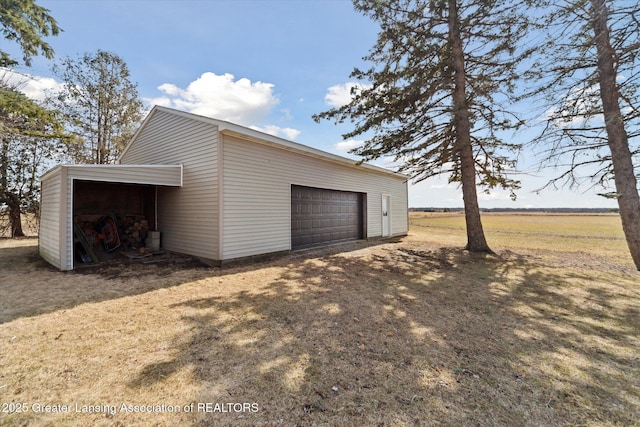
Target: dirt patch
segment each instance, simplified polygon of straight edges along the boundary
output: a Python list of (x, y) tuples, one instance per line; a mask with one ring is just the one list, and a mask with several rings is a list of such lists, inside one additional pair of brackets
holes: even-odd
[(83, 266), (76, 269), (77, 274), (90, 275), (95, 275), (107, 279), (138, 279), (147, 278), (151, 275), (159, 277), (169, 276), (177, 271), (192, 270), (209, 270), (210, 266), (199, 260), (197, 258), (167, 253), (162, 255), (159, 255), (157, 259), (150, 258), (146, 258), (138, 260), (115, 259), (103, 262), (96, 265)]
[[(116, 266), (84, 272), (59, 273), (35, 257), (35, 241), (0, 242), (0, 322), (0, 401), (29, 404), (27, 413), (0, 413), (0, 424), (7, 425), (255, 425), (462, 425), (477, 426), (634, 425), (640, 423), (640, 296), (637, 273), (629, 271), (627, 265), (606, 269), (574, 254), (501, 248), (496, 256), (476, 255), (461, 250), (461, 245), (437, 245), (429, 236), (417, 232), (399, 241), (374, 245), (360, 244), (296, 253), (269, 261), (224, 268), (168, 265)], [(95, 408), (93, 412), (46, 413), (33, 410), (34, 403), (76, 405)], [(127, 411), (135, 404), (153, 411)], [(553, 260), (573, 258), (565, 264)]]

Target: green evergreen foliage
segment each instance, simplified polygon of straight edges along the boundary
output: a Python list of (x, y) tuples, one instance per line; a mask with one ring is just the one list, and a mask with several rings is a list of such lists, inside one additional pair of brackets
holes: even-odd
[[(53, 58), (54, 51), (50, 45), (43, 40), (44, 37), (59, 35), (61, 30), (54, 18), (49, 15), (49, 10), (37, 5), (34, 0), (0, 0), (0, 31), (6, 40), (14, 41), (19, 44), (23, 54), (22, 59), (25, 65), (30, 66), (32, 57), (41, 54), (49, 59)], [(0, 49), (0, 67), (12, 67), (18, 65), (18, 61), (14, 59), (6, 52)]]
[[(367, 70), (355, 69), (350, 76), (364, 82), (364, 89), (353, 91), (353, 100), (348, 104), (316, 115), (314, 119), (334, 119), (340, 123), (350, 120), (355, 123), (354, 130), (342, 136), (346, 139), (373, 133), (364, 145), (352, 150), (366, 161), (393, 154), (401, 164), (399, 169), (409, 173), (418, 181), (440, 174), (450, 174), (452, 181), (460, 181), (459, 159), (456, 148), (453, 113), (456, 107), (453, 102), (454, 75), (445, 1), (397, 0), (357, 0), (355, 7), (381, 24), (377, 43), (365, 59), (374, 64)], [(517, 129), (524, 124), (509, 107), (519, 77), (518, 66), (531, 52), (518, 50), (518, 43), (527, 30), (528, 22), (521, 12), (522, 3), (506, 1), (460, 1), (459, 30), (465, 46), (464, 54), (467, 89), (467, 104), (471, 117), (476, 167), (481, 185), (489, 188), (500, 187), (508, 189), (517, 189), (519, 183), (506, 175), (516, 165), (510, 154), (517, 153), (521, 145), (503, 139), (501, 131)]]
[(519, 43), (527, 32), (530, 24), (525, 13), (524, 2), (500, 0), (354, 0), (355, 8), (381, 24), (377, 42), (365, 59), (373, 65), (367, 70), (355, 69), (350, 75), (362, 84), (353, 88), (351, 103), (315, 115), (314, 120), (329, 119), (341, 123), (349, 120), (354, 126), (353, 130), (342, 136), (346, 139), (361, 136), (367, 139), (363, 145), (351, 151), (366, 161), (393, 154), (401, 172), (409, 173), (416, 182), (441, 174), (447, 174), (450, 182), (461, 182), (466, 210), (477, 216), (475, 234), (482, 234), (475, 191), (476, 183), (487, 191), (496, 187), (510, 190), (513, 198), (520, 182), (510, 177), (516, 165), (515, 156), (520, 150), (520, 144), (505, 140), (506, 132), (512, 132), (523, 125), (523, 121), (513, 113), (511, 106), (519, 76), (519, 65), (532, 54), (533, 49), (521, 49)]
[(10, 235), (14, 237), (22, 236), (21, 213), (37, 213), (39, 209), (39, 198), (40, 192), (39, 179), (60, 151), (64, 142), (70, 137), (64, 133), (64, 127), (58, 116), (56, 111), (48, 110), (15, 89), (0, 83), (0, 210), (6, 209), (9, 217)]

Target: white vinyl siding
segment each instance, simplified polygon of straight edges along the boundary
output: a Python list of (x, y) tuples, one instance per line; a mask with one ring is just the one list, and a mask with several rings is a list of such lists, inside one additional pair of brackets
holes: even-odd
[(62, 166), (68, 169), (70, 178), (78, 180), (121, 183), (140, 184), (166, 186), (180, 186), (182, 178), (182, 168), (180, 164), (174, 165), (84, 165)]
[(49, 176), (47, 180), (43, 180), (41, 186), (41, 198), (39, 232), (39, 252), (42, 257), (51, 264), (58, 268), (62, 269), (60, 254), (61, 233), (60, 227), (61, 223), (60, 219), (61, 215), (60, 197), (62, 184), (60, 178), (61, 169), (59, 169)]
[(386, 174), (311, 157), (296, 152), (245, 140), (229, 135), (223, 135), (223, 225), (223, 252), (220, 259), (224, 260), (291, 249), (291, 184), (295, 185), (367, 193), (367, 237), (378, 237), (382, 235), (381, 194), (390, 194), (392, 214), (391, 235), (405, 235), (408, 229), (407, 208), (407, 188), (406, 179)]
[(73, 221), (73, 178), (69, 176), (67, 168), (64, 168), (63, 179), (66, 189), (64, 202), (65, 222), (61, 224), (61, 229), (66, 237), (66, 244), (65, 244), (62, 252), (63, 256), (63, 262), (67, 270), (73, 270), (74, 264)]
[(364, 193), (366, 198), (366, 238), (382, 236), (382, 194), (389, 194), (391, 204), (391, 236), (404, 235), (408, 232), (407, 202), (407, 177), (370, 165), (356, 166), (354, 161), (229, 123), (161, 107), (154, 108), (125, 150), (118, 165), (74, 165), (57, 167), (42, 177), (42, 214), (40, 252), (46, 260), (63, 270), (73, 269), (73, 206), (74, 184), (77, 180), (149, 185), (157, 185), (157, 225), (162, 234), (162, 246), (168, 250), (215, 260), (227, 260), (291, 249), (291, 185)]
[(179, 188), (158, 188), (158, 226), (162, 234), (162, 246), (168, 250), (211, 259), (218, 259), (218, 190), (217, 163), (217, 128), (214, 124), (183, 115), (154, 110), (153, 117), (148, 118), (143, 127), (136, 135), (133, 143), (129, 146), (120, 160), (121, 164), (181, 164), (183, 168), (183, 186)]

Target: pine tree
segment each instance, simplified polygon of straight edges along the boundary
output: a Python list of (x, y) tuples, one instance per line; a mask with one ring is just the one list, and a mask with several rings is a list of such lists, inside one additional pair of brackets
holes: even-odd
[[(54, 19), (48, 14), (49, 10), (37, 5), (34, 0), (0, 0), (0, 30), (6, 40), (15, 41), (19, 44), (23, 54), (23, 62), (30, 67), (31, 57), (42, 53), (47, 59), (52, 59), (54, 52), (50, 45), (42, 39), (51, 35), (56, 36), (61, 30)], [(19, 64), (7, 52), (0, 50), (0, 67), (12, 67)]]
[(0, 206), (7, 206), (11, 238), (24, 236), (21, 219), (21, 214), (25, 212), (37, 214), (39, 205), (39, 178), (47, 164), (47, 159), (53, 159), (64, 140), (69, 137), (63, 133), (63, 125), (59, 120), (55, 111), (44, 108), (15, 89), (0, 82)]
[(602, 194), (617, 200), (622, 224), (627, 243), (636, 268), (640, 271), (640, 201), (636, 171), (640, 154), (640, 105), (640, 5), (635, 1), (567, 0), (559, 3), (555, 3), (547, 16), (546, 25), (551, 36), (542, 50), (542, 58), (534, 68), (545, 83), (537, 89), (546, 96), (547, 104), (552, 106), (546, 110), (547, 127), (536, 141), (544, 147), (545, 162), (561, 168), (561, 174), (549, 183), (554, 184), (558, 181), (578, 186), (585, 178), (606, 188), (613, 184), (615, 191)]
[(513, 199), (520, 182), (509, 177), (515, 166), (513, 154), (519, 151), (521, 145), (503, 140), (506, 131), (513, 131), (524, 123), (513, 114), (510, 104), (515, 92), (519, 66), (533, 51), (518, 49), (518, 44), (527, 32), (529, 23), (521, 12), (523, 3), (504, 0), (354, 0), (355, 8), (381, 24), (376, 45), (364, 59), (374, 64), (367, 70), (355, 69), (350, 76), (362, 82), (352, 92), (352, 101), (346, 105), (315, 115), (315, 120), (332, 119), (339, 123), (349, 120), (354, 124), (354, 130), (342, 136), (346, 139), (364, 135), (367, 139), (365, 144), (351, 151), (369, 161), (391, 153), (400, 164), (399, 170), (408, 173), (417, 181), (443, 174), (448, 175), (450, 182), (460, 182), (462, 189), (467, 229), (467, 249), (474, 252), (491, 252), (482, 227), (476, 187), (480, 186), (487, 192), (497, 187), (510, 190)]

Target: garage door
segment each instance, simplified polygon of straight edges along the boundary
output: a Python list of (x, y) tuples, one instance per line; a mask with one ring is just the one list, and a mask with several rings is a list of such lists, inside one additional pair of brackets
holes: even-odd
[(291, 223), (292, 249), (301, 248), (336, 242), (363, 238), (363, 197), (362, 193), (331, 190), (292, 185), (291, 190)]

